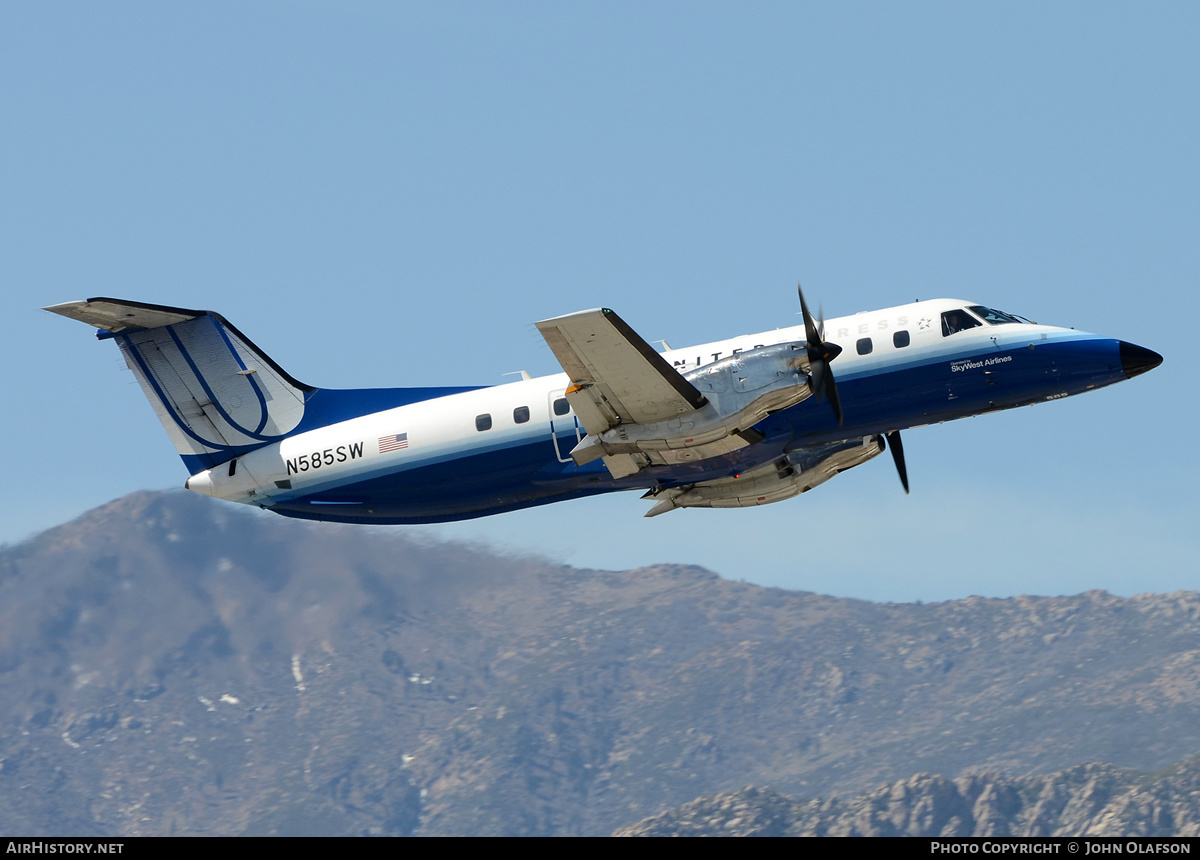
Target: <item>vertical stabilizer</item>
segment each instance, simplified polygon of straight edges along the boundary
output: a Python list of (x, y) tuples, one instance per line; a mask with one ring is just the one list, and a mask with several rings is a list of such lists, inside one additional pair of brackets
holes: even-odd
[(292, 378), (219, 314), (104, 298), (51, 306), (45, 309), (98, 327), (98, 337), (114, 339), (181, 456), (192, 474), (281, 439), (298, 426), (304, 415), (307, 396), (316, 390)]

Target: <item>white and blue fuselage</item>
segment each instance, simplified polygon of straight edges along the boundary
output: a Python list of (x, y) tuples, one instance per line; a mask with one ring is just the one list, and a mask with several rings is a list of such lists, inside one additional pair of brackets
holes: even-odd
[[(1118, 382), (1158, 365), (1159, 355), (1122, 341), (1065, 328), (1039, 325), (968, 302), (949, 299), (926, 301), (826, 321), (824, 338), (842, 350), (831, 364), (845, 417), (841, 425), (823, 398), (810, 396), (811, 380), (800, 370), (792, 383), (795, 401), (734, 432), (751, 441), (694, 458), (645, 455), (632, 473), (617, 476), (607, 458), (578, 463), (570, 454), (585, 442), (589, 430), (566, 395), (579, 380), (566, 373), (480, 388), (316, 389), (295, 382), (219, 316), (208, 315), (217, 336), (198, 331), (205, 313), (143, 305), (120, 305), (163, 312), (161, 319), (142, 318), (124, 330), (106, 323), (105, 299), (50, 308), (89, 322), (117, 340), (189, 467), (188, 488), (223, 499), (258, 505), (287, 516), (355, 523), (432, 523), (476, 517), (595, 494), (632, 489), (671, 493), (685, 506), (687, 488), (712, 487), (709, 497), (775, 501), (774, 496), (739, 493), (735, 481), (773, 467), (802, 470), (804, 452), (832, 450), (919, 426), (1071, 396)], [(658, 353), (673, 370), (695, 380), (695, 371), (725, 361), (737, 386), (738, 357), (760, 354), (766, 346), (805, 343), (804, 325)], [(771, 471), (771, 481), (785, 481), (784, 471)]]

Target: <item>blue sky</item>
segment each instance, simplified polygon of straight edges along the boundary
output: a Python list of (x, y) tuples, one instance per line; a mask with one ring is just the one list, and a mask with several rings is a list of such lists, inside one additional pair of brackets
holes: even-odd
[(0, 345), (8, 405), (1, 423), (0, 541), (12, 542), (135, 489), (178, 487), (187, 475), (112, 344), (96, 343), (87, 329), (37, 308), (97, 294), (221, 311), (300, 380), (328, 388), (501, 383), (503, 372), (558, 370), (532, 321), (601, 304), (617, 309), (644, 337), (683, 345), (796, 323), (795, 282), (830, 316), (940, 296), (964, 297), (1049, 322), (1109, 334), (1158, 350), (1166, 363), (1149, 375), (1085, 397), (914, 431), (905, 437), (913, 494), (905, 498), (887, 459), (869, 463), (799, 499), (751, 511), (683, 511), (646, 521), (637, 495), (612, 496), (407, 533), (482, 541), (587, 567), (689, 561), (737, 579), (878, 600), (1195, 588), (1200, 574), (1193, 362), (1200, 237), (1200, 7), (1193, 3), (423, 4), (333, 2), (163, 4), (6, 2), (0, 8), (0, 275), (8, 330)]

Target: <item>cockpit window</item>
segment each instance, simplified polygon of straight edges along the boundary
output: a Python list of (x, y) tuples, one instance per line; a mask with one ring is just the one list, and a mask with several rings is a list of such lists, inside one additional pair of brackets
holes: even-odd
[(949, 336), (967, 329), (979, 326), (982, 324), (963, 309), (957, 309), (942, 313), (942, 327), (944, 336)]
[(999, 324), (1020, 323), (1022, 320), (1015, 316), (1001, 311), (981, 306), (970, 306), (968, 309), (981, 318), (986, 322), (993, 325)]

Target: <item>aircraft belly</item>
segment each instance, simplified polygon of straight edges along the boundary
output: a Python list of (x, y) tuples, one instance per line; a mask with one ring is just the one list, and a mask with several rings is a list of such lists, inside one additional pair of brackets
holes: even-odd
[(608, 492), (692, 483), (732, 473), (780, 456), (787, 436), (755, 446), (756, 457), (718, 457), (699, 463), (651, 467), (623, 480), (614, 480), (599, 461), (581, 467), (557, 461), (549, 439), (437, 462), (329, 488), (306, 496), (277, 502), (270, 510), (286, 516), (347, 522), (410, 524), (454, 521)]
[[(398, 523), (426, 523), (458, 520), (557, 500), (563, 497), (565, 485), (571, 489), (589, 484), (586, 478), (553, 482), (537, 482), (536, 477), (551, 463), (558, 467), (550, 438), (481, 453), (457, 457), (375, 476), (276, 504), (270, 509), (282, 515), (355, 522)], [(612, 489), (610, 480), (597, 476), (594, 492)]]

